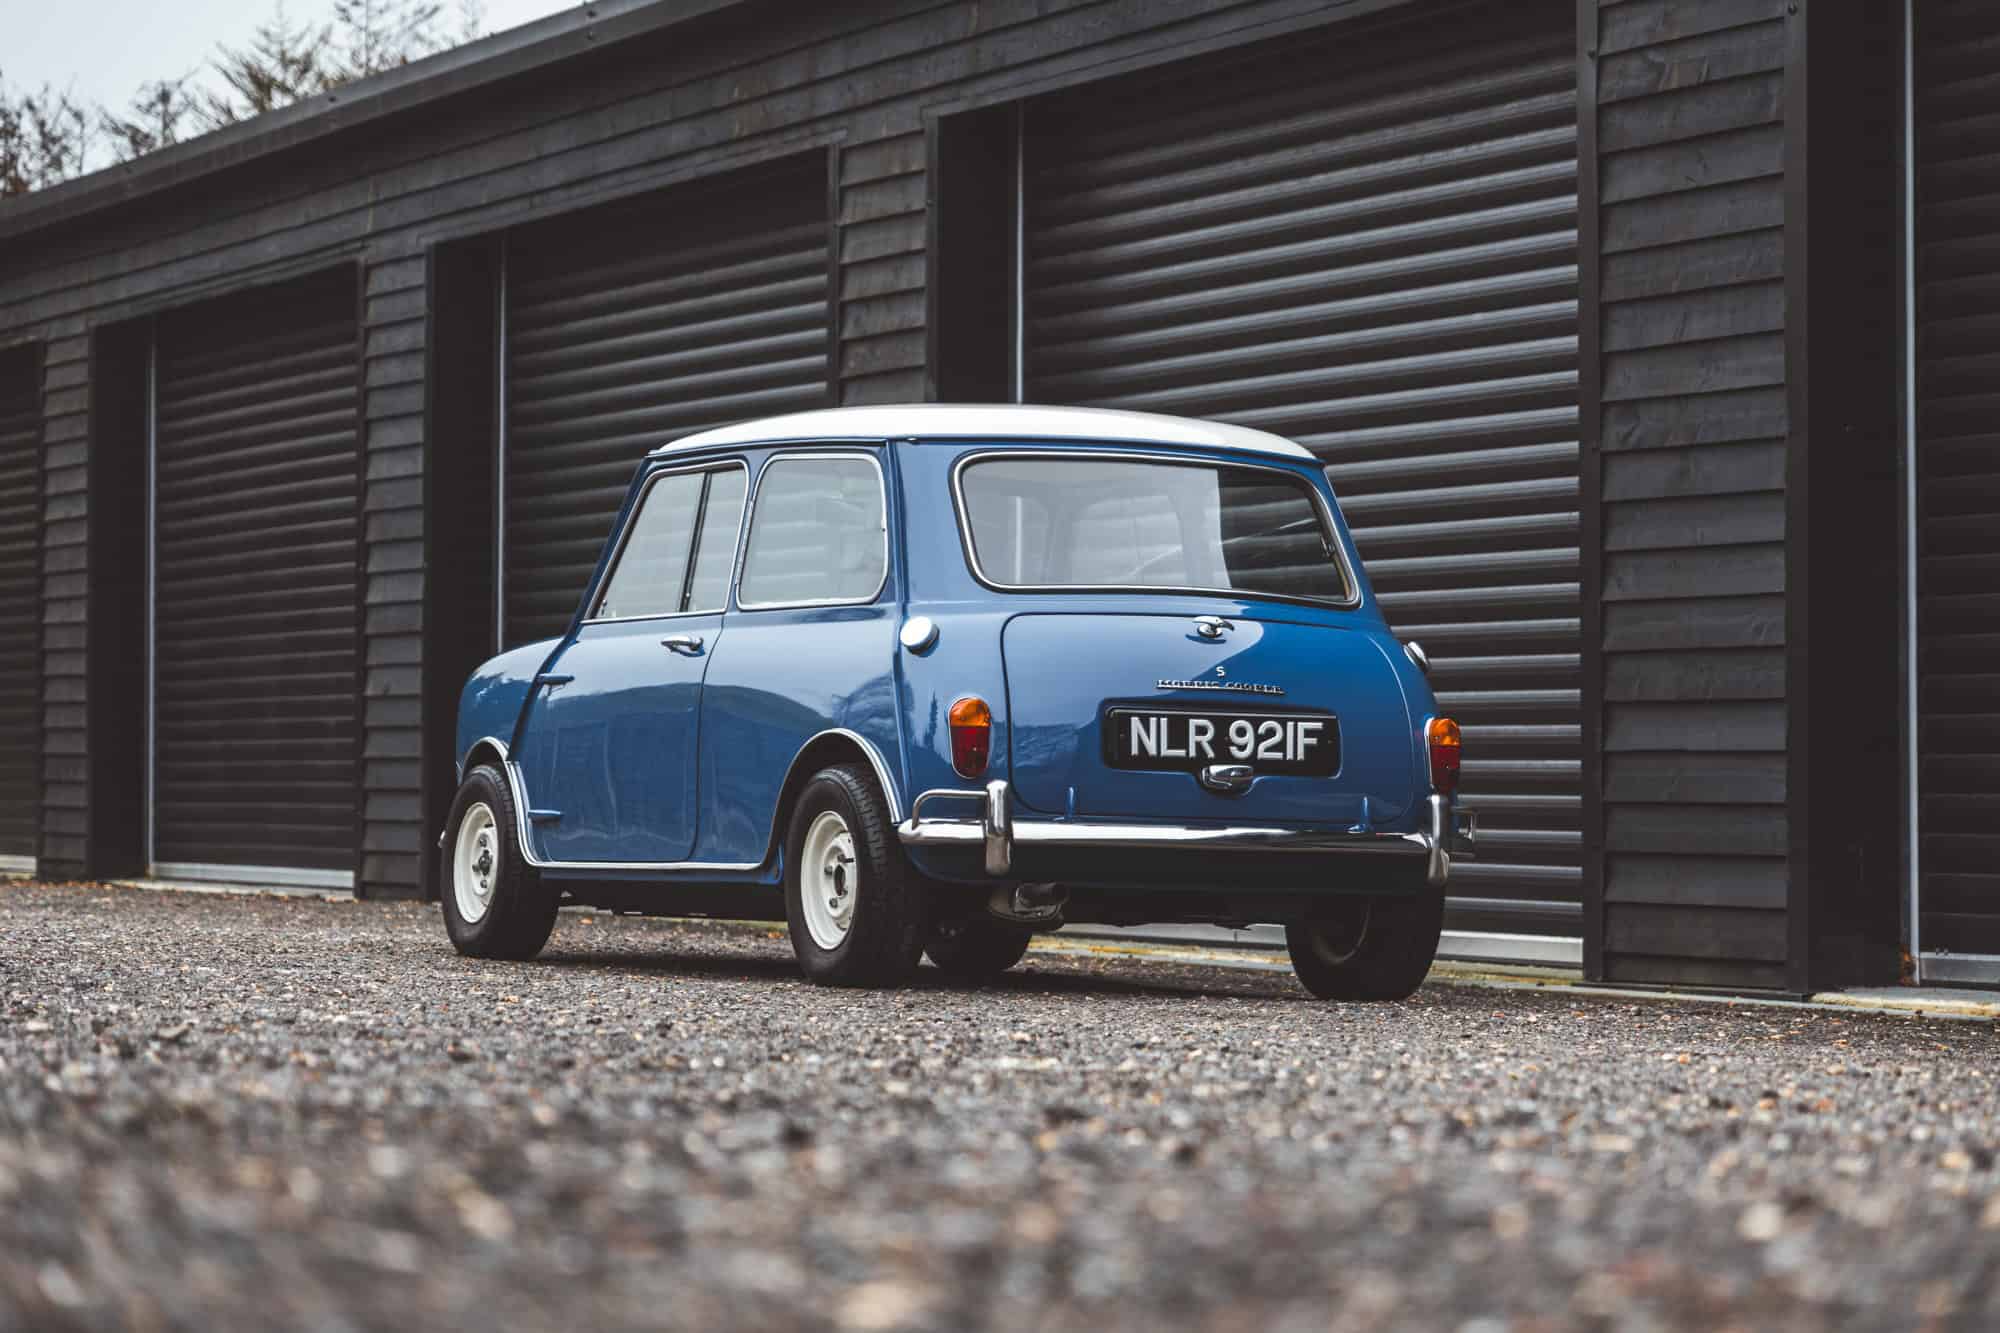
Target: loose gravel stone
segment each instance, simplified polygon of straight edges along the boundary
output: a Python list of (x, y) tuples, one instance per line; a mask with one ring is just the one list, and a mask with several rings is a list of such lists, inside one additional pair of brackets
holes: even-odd
[(1995, 1154), (2000, 1045), (1992, 1025), (1434, 984), (1401, 1006), (1321, 1005), (1284, 974), (1041, 954), (987, 989), (953, 989), (931, 972), (898, 993), (826, 991), (801, 982), (780, 931), (565, 913), (542, 960), (522, 966), (457, 958), (431, 905), (175, 894), (89, 886), (0, 886), (0, 1329), (730, 1328), (859, 1330), (1021, 1328), (1277, 1330), (2000, 1327), (2000, 1209)]

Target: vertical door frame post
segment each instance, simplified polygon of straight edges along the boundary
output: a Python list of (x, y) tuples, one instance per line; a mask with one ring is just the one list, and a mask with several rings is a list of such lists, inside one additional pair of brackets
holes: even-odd
[(1907, 947), (1919, 985), (1924, 981), (1921, 933), (1921, 807), (1918, 544), (1919, 502), (1917, 460), (1917, 297), (1914, 66), (1914, 0), (1903, 0), (1901, 173), (1903, 345), (1901, 423), (1901, 459), (1903, 475), (1903, 642), (1905, 810), (1905, 886), (1907, 898)]
[(157, 660), (158, 618), (158, 320), (150, 319), (147, 324), (145, 378), (145, 479), (143, 551), (144, 583), (144, 652), (145, 732), (143, 794), (143, 872), (151, 877), (156, 860), (157, 832), (158, 671)]
[(497, 275), (495, 287), (495, 378), (496, 392), (493, 469), (493, 652), (497, 654), (505, 651), (506, 609), (506, 549), (508, 422), (508, 296), (510, 244), (504, 233), (499, 241)]
[(1027, 280), (1026, 199), (1027, 179), (1025, 155), (1025, 102), (1017, 102), (1014, 107), (1013, 124), (1013, 188), (1014, 204), (1013, 253), (1014, 305), (1012, 361), (1012, 401), (1017, 404), (1025, 403), (1027, 340)]

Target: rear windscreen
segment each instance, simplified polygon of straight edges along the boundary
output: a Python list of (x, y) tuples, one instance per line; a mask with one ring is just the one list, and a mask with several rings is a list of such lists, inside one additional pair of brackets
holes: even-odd
[(990, 584), (1013, 588), (1107, 588), (1211, 591), (1341, 602), (1354, 597), (1326, 518), (1307, 481), (1277, 470), (1191, 462), (1005, 455), (969, 461), (959, 473), (960, 496), (977, 574)]

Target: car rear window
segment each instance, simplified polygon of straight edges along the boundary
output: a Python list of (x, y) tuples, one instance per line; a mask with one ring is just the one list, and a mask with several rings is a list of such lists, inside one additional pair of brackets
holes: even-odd
[(959, 471), (959, 492), (976, 575), (992, 585), (1009, 588), (1098, 588), (1210, 591), (1339, 602), (1351, 601), (1354, 593), (1323, 511), (1306, 480), (1271, 468), (1119, 458), (1002, 455), (969, 460)]

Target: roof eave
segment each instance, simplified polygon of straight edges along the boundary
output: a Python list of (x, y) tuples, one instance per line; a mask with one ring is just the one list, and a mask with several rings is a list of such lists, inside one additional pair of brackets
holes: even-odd
[(744, 3), (748, 0), (599, 0), (457, 47), (302, 102), (105, 169), (0, 203), (0, 241), (11, 241), (135, 199), (351, 129), (378, 122), (432, 102), (546, 68), (619, 41), (666, 29)]

